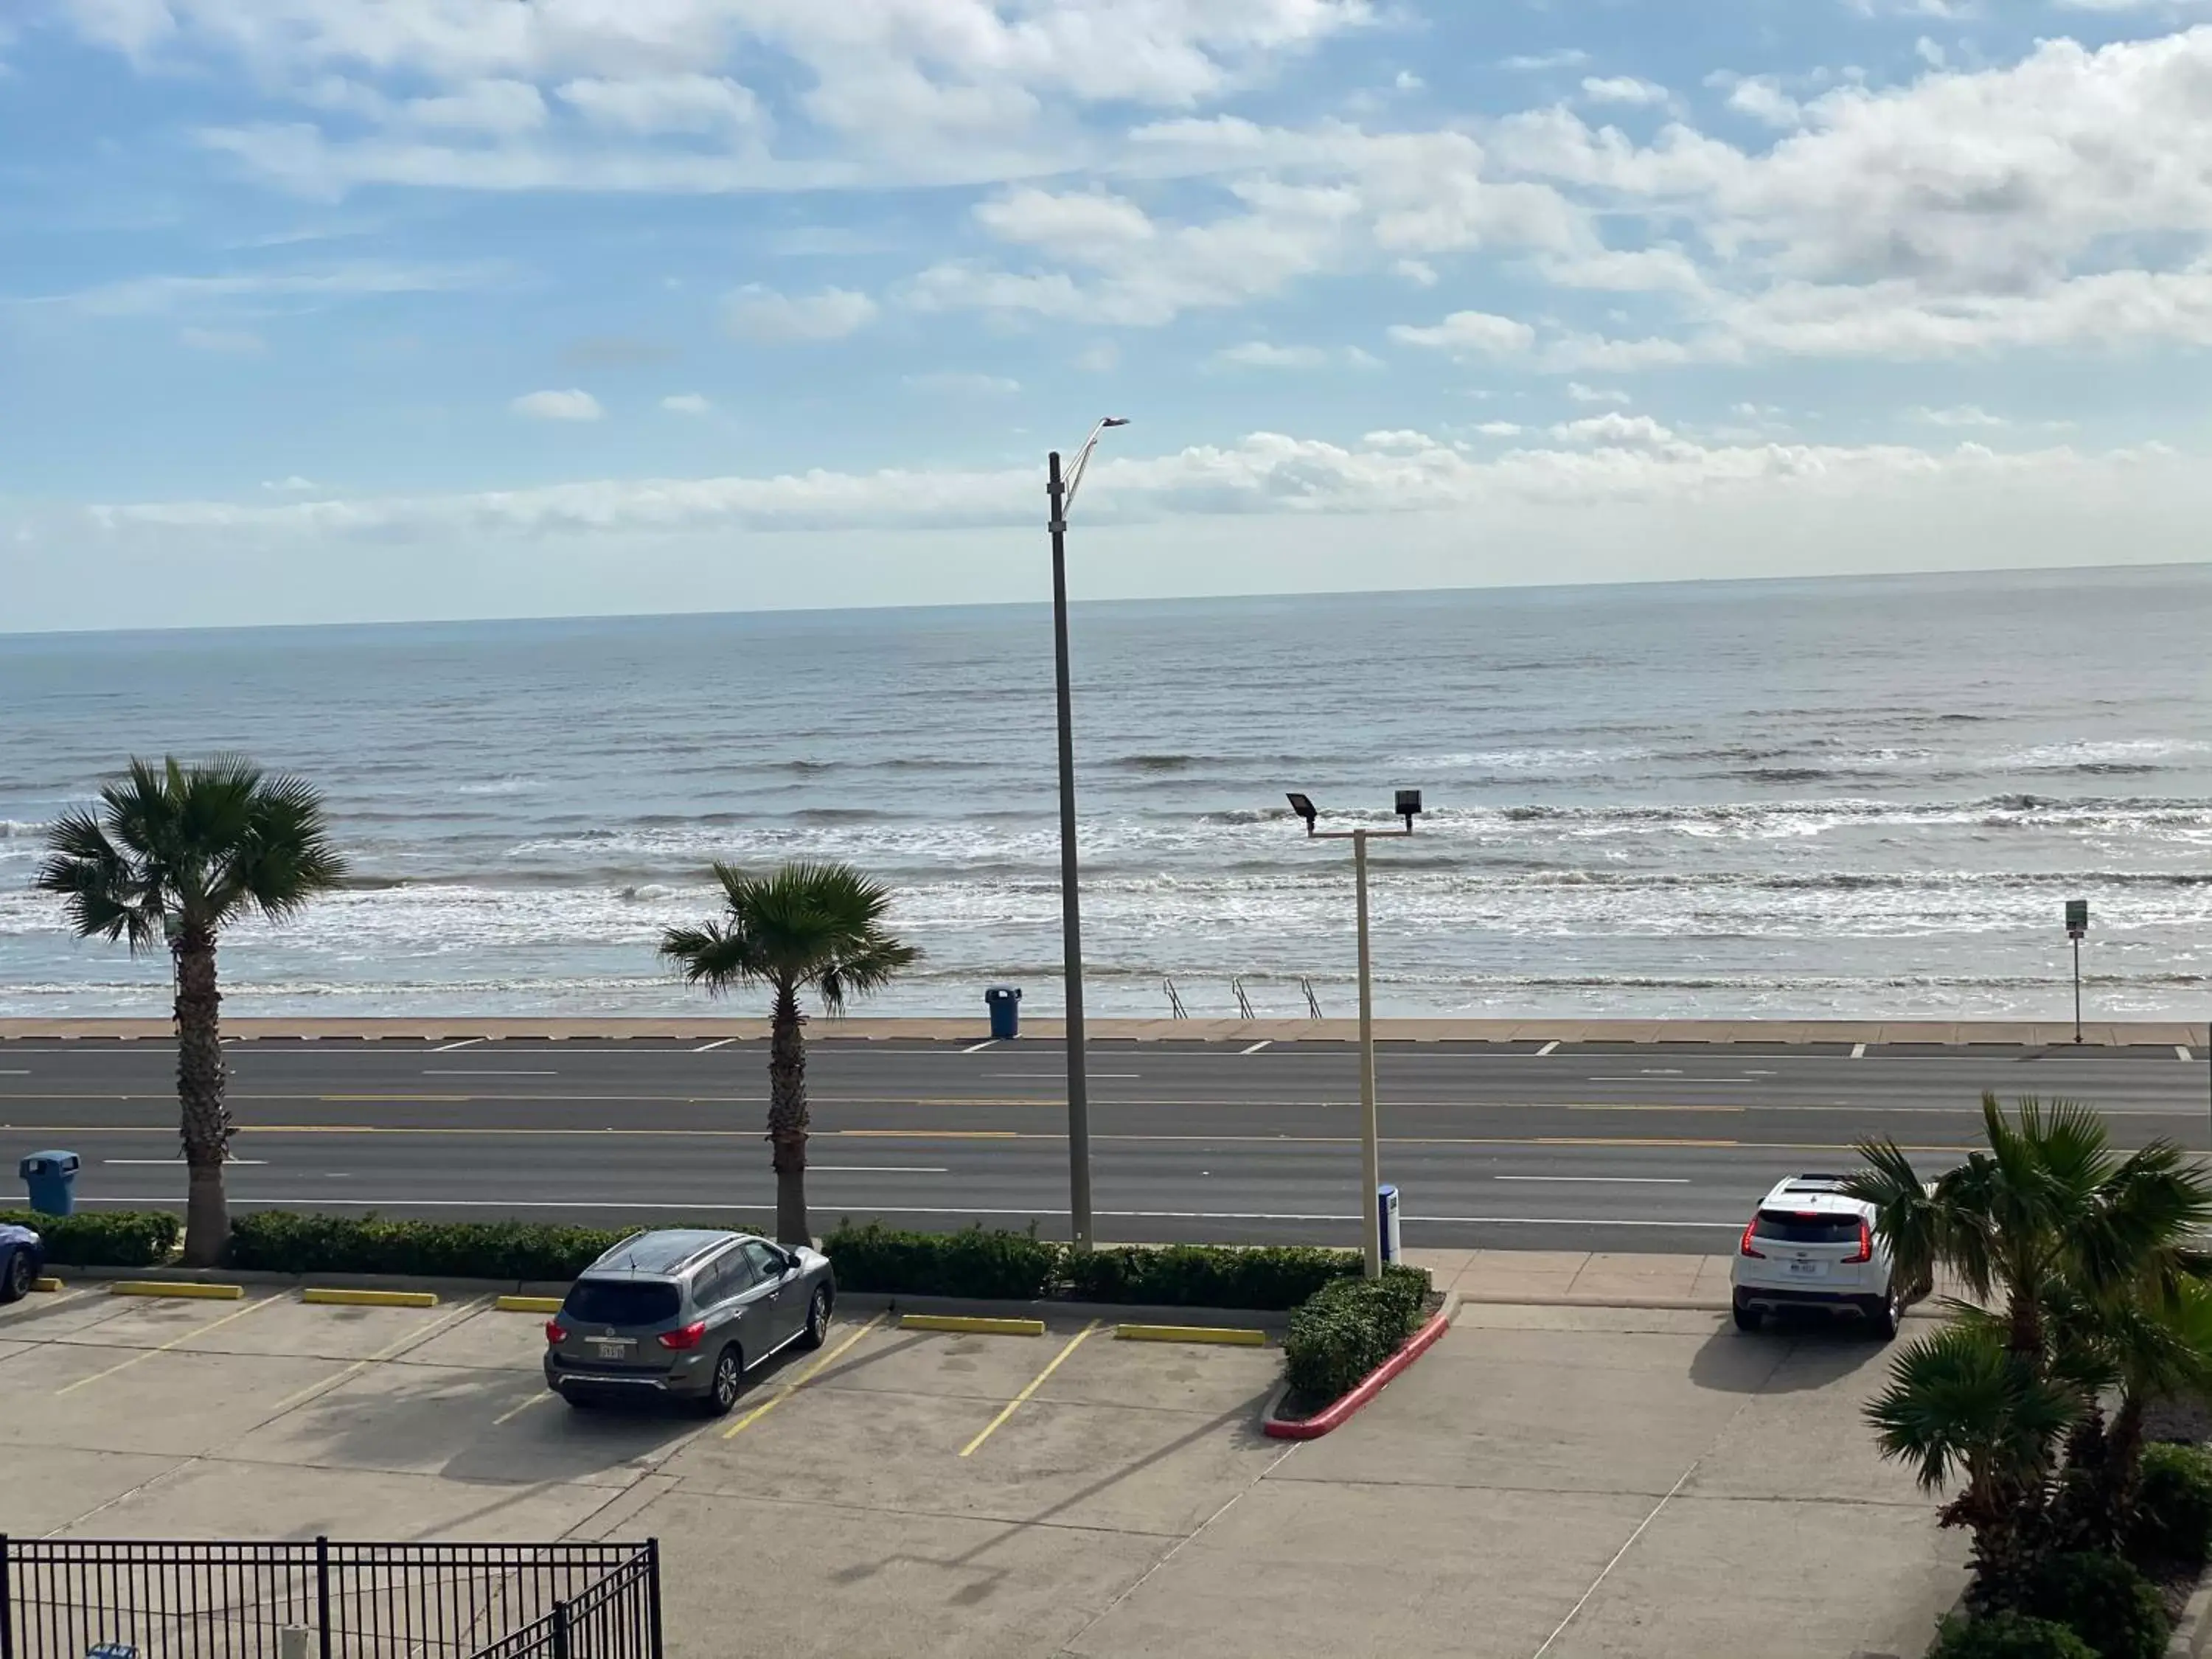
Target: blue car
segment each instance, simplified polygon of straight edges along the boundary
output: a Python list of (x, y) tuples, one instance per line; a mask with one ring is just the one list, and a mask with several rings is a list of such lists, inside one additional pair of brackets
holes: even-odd
[(0, 1304), (15, 1301), (27, 1293), (42, 1272), (44, 1262), (43, 1240), (38, 1232), (24, 1226), (0, 1223)]

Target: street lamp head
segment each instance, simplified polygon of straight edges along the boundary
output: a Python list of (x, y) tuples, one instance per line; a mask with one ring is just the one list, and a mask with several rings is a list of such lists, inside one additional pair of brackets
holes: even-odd
[(1401, 789), (1395, 792), (1395, 812), (1403, 818), (1408, 833), (1413, 830), (1413, 819), (1424, 811), (1422, 793), (1418, 789)]
[(1310, 797), (1301, 793), (1291, 792), (1286, 797), (1294, 813), (1304, 820), (1310, 836), (1315, 833), (1317, 811)]
[(1126, 417), (1105, 417), (1101, 422), (1102, 427), (1108, 428), (1121, 428), (1130, 424), (1130, 421)]

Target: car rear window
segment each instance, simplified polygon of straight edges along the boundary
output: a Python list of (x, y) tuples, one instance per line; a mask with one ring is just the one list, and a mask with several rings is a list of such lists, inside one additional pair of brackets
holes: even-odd
[(650, 1325), (672, 1320), (679, 1310), (678, 1290), (671, 1284), (584, 1279), (574, 1282), (563, 1304), (563, 1312), (577, 1321), (612, 1325)]
[(1860, 1237), (1861, 1219), (1850, 1213), (1787, 1212), (1762, 1209), (1758, 1214), (1754, 1228), (1754, 1237), (1796, 1244), (1857, 1243)]

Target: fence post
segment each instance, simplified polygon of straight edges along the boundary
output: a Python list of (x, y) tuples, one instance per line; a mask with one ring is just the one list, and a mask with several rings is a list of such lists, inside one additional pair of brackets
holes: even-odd
[(317, 1625), (319, 1640), (319, 1659), (332, 1659), (332, 1637), (330, 1610), (329, 1542), (327, 1536), (319, 1534), (316, 1540)]
[(552, 1606), (551, 1646), (551, 1659), (569, 1659), (569, 1626), (568, 1602), (556, 1600)]
[(8, 1534), (0, 1532), (0, 1659), (14, 1659), (13, 1615), (10, 1589), (10, 1562)]
[(660, 1568), (658, 1539), (656, 1535), (647, 1540), (649, 1647), (650, 1659), (663, 1659)]

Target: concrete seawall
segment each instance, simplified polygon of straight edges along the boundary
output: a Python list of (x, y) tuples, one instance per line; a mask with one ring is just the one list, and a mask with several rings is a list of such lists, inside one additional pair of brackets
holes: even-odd
[[(1795, 1020), (1377, 1018), (1375, 1035), (1386, 1042), (1837, 1045), (2040, 1048), (2072, 1047), (2071, 1021)], [(758, 1018), (496, 1018), (458, 1014), (444, 1016), (291, 1018), (240, 1017), (224, 1020), (224, 1035), (235, 1040), (763, 1040), (769, 1023)], [(1089, 1022), (1090, 1036), (1097, 1041), (1245, 1042), (1356, 1042), (1356, 1019), (1099, 1018)], [(813, 1019), (809, 1032), (813, 1040), (980, 1042), (989, 1035), (981, 1011), (975, 1018)], [(96, 1018), (0, 1018), (0, 1039), (155, 1040), (173, 1035), (169, 1020)], [(2205, 1047), (2209, 1030), (2204, 1023), (2101, 1021), (2084, 1022), (2081, 1041), (2089, 1046)], [(1022, 1022), (1024, 1040), (1056, 1042), (1063, 1033), (1059, 1018), (1030, 1017)]]

